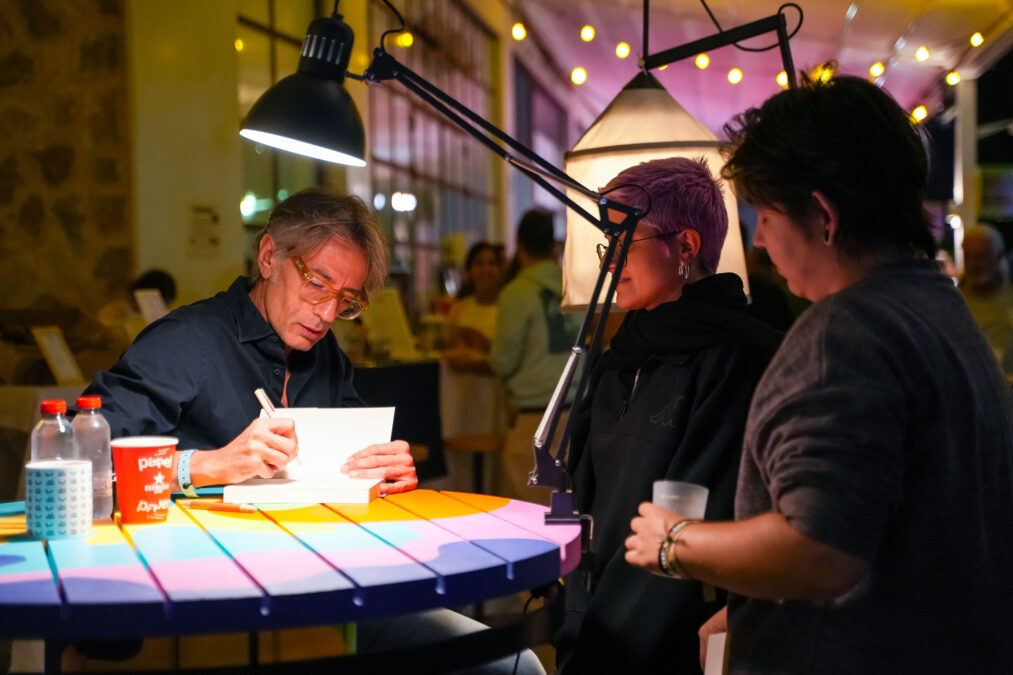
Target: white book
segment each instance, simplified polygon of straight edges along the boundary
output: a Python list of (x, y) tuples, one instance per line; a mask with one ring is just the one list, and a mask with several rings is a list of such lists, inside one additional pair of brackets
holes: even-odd
[(377, 496), (382, 479), (350, 478), (339, 470), (351, 455), (373, 444), (390, 442), (395, 408), (382, 408), (277, 408), (274, 417), (294, 419), (299, 448), (298, 461), (294, 461), (270, 479), (257, 478), (224, 487), (223, 501), (227, 503), (268, 503), (283, 504), (337, 503), (366, 504)]
[(306, 504), (323, 503), (346, 504), (366, 504), (378, 496), (381, 479), (363, 479), (342, 477), (341, 479), (321, 481), (271, 478), (267, 479), (251, 479), (239, 484), (229, 485), (224, 488), (223, 501), (227, 503), (243, 503)]

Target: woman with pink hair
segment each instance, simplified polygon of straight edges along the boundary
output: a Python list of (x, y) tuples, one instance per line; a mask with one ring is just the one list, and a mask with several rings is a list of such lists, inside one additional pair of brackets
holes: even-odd
[[(658, 578), (625, 563), (623, 542), (639, 503), (651, 498), (653, 480), (676, 479), (709, 487), (708, 518), (730, 518), (732, 511), (744, 424), (752, 391), (779, 342), (780, 334), (747, 314), (742, 282), (736, 274), (715, 274), (729, 223), (722, 192), (703, 159), (671, 158), (643, 163), (621, 172), (604, 190), (612, 200), (641, 207), (644, 216), (637, 225), (617, 287), (616, 303), (628, 311), (609, 348), (595, 366), (588, 395), (575, 409), (572, 467), (575, 491), (581, 510), (594, 516), (593, 552), (566, 581), (567, 617), (556, 644), (563, 673), (614, 672), (699, 672), (697, 629), (722, 604), (699, 584)], [(598, 246), (600, 259), (606, 244)]]

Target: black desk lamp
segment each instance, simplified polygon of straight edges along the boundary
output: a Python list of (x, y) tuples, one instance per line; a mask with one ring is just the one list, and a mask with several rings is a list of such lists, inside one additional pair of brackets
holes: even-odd
[[(355, 166), (365, 166), (365, 139), (361, 117), (343, 85), (346, 75), (375, 85), (391, 79), (398, 81), (492, 151), (530, 177), (540, 187), (602, 231), (610, 241), (574, 347), (533, 440), (535, 467), (529, 476), (529, 485), (555, 488), (545, 522), (581, 524), (585, 546), (590, 536), (590, 516), (576, 511), (566, 461), (566, 451), (571, 429), (568, 423), (558, 455), (554, 457), (549, 450), (562, 405), (584, 353), (596, 358), (609, 310), (632, 237), (627, 235), (617, 247), (621, 235), (633, 232), (644, 214), (639, 208), (615, 202), (581, 184), (405, 66), (383, 49), (383, 37), (404, 30), (404, 20), (388, 0), (383, 0), (401, 21), (401, 29), (385, 32), (367, 70), (360, 76), (346, 72), (355, 35), (337, 12), (337, 0), (332, 15), (312, 20), (305, 37), (297, 72), (276, 83), (257, 100), (242, 123), (240, 134), (251, 141), (327, 161)], [(782, 6), (778, 14), (643, 58), (640, 67), (647, 70), (773, 30), (777, 33), (782, 59), (792, 87), (795, 81)], [(571, 200), (557, 185), (571, 189), (595, 200), (600, 212), (597, 218)], [(602, 315), (589, 342), (588, 338), (604, 282), (614, 258), (616, 267), (602, 301)], [(585, 365), (574, 398), (579, 401), (586, 389), (590, 368)], [(646, 54), (647, 14), (645, 10), (645, 50)]]

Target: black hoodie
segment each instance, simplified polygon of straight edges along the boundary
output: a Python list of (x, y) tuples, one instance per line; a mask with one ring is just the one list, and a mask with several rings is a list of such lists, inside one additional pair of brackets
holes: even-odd
[[(731, 519), (743, 432), (752, 392), (779, 343), (782, 335), (745, 313), (746, 299), (738, 276), (718, 273), (685, 287), (680, 300), (628, 313), (610, 346), (595, 365), (590, 392), (575, 410), (571, 465), (579, 507), (594, 517), (593, 552), (567, 580), (567, 618), (557, 644), (562, 659), (573, 651), (564, 673), (611, 672), (699, 672), (697, 628), (721, 606), (722, 597), (705, 603), (700, 583), (668, 580), (628, 566), (623, 543), (640, 501), (650, 501), (653, 481), (665, 477), (709, 486), (708, 520)], [(583, 590), (589, 581), (593, 592)]]

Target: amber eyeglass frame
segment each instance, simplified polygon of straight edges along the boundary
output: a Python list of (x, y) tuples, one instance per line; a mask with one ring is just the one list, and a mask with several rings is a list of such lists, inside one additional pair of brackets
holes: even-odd
[(337, 318), (345, 320), (352, 320), (360, 316), (368, 307), (369, 303), (364, 293), (361, 295), (349, 289), (335, 289), (322, 281), (311, 273), (300, 256), (294, 256), (290, 258), (303, 279), (300, 289), (300, 297), (305, 301), (314, 305), (321, 304), (332, 299), (338, 300), (338, 307)]

